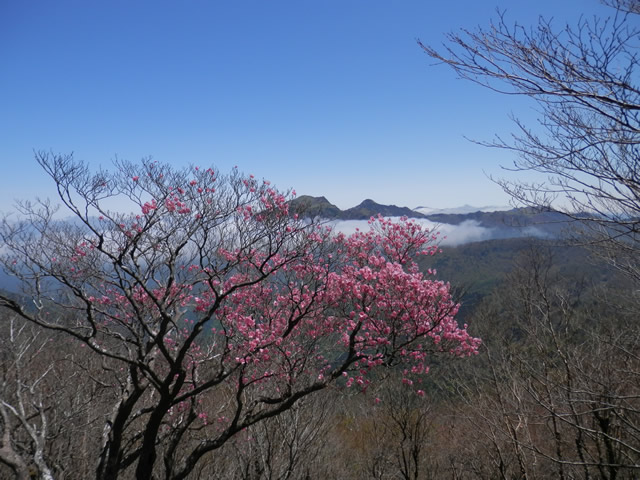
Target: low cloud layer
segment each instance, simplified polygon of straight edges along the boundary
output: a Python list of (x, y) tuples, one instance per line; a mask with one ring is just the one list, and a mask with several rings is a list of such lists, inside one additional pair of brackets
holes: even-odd
[[(513, 230), (513, 235), (509, 235), (502, 229), (484, 227), (477, 220), (467, 220), (457, 225), (447, 224), (436, 224), (428, 220), (418, 219), (412, 219), (417, 223), (434, 233), (439, 232), (440, 245), (447, 246), (455, 246), (480, 241), (489, 240), (495, 238), (515, 237), (520, 236), (525, 232), (521, 230)], [(369, 225), (367, 220), (343, 220), (331, 222), (335, 229), (346, 234), (354, 233), (358, 229), (361, 231), (369, 231)], [(527, 236), (541, 236), (542, 232), (538, 231), (534, 227), (530, 227), (526, 233)]]

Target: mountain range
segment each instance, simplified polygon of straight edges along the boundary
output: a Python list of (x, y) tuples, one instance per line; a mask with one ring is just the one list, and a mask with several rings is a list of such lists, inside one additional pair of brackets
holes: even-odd
[(489, 207), (478, 208), (467, 205), (458, 208), (437, 210), (426, 207), (411, 208), (380, 204), (370, 199), (366, 199), (356, 206), (343, 211), (324, 197), (315, 197), (302, 195), (291, 202), (291, 210), (302, 216), (318, 218), (334, 221), (368, 220), (373, 216), (381, 215), (387, 217), (405, 217), (428, 221), (434, 224), (481, 229), (485, 235), (476, 240), (483, 240), (501, 238), (526, 237), (556, 237), (571, 226), (571, 220), (560, 212), (538, 211), (529, 208)]
[(415, 211), (424, 215), (443, 214), (464, 214), (473, 213), (478, 211), (485, 212), (505, 211), (512, 209), (508, 206), (492, 206), (476, 207), (466, 204), (460, 207), (439, 209), (425, 206), (420, 206), (413, 209)]
[(486, 295), (503, 282), (520, 255), (534, 248), (546, 252), (551, 261), (553, 274), (596, 285), (611, 284), (617, 275), (613, 268), (593, 258), (587, 248), (580, 247), (564, 241), (568, 234), (575, 234), (581, 225), (560, 212), (538, 211), (530, 208), (488, 207), (478, 208), (466, 205), (455, 209), (437, 210), (426, 207), (411, 208), (379, 204), (369, 198), (353, 208), (342, 210), (323, 197), (300, 196), (291, 203), (291, 209), (300, 215), (325, 219), (333, 224), (336, 230), (351, 233), (357, 228), (365, 232), (368, 226), (366, 222), (373, 216), (401, 217), (406, 216), (440, 232), (439, 243), (442, 250), (441, 254), (420, 260), (420, 265), (423, 270), (431, 269), (437, 271), (437, 277), (449, 281), (454, 288), (462, 292), (460, 319), (464, 319)]
[[(368, 229), (367, 221), (373, 216), (409, 217), (440, 233), (439, 242), (442, 252), (434, 257), (425, 257), (420, 260), (420, 265), (423, 270), (437, 271), (437, 278), (449, 281), (455, 290), (461, 293), (460, 301), (462, 306), (459, 315), (461, 322), (495, 288), (503, 282), (521, 252), (526, 252), (534, 245), (547, 251), (552, 257), (553, 268), (559, 275), (574, 278), (588, 278), (593, 284), (610, 284), (614, 276), (611, 268), (594, 263), (586, 249), (566, 244), (561, 239), (563, 232), (577, 226), (565, 216), (557, 212), (541, 212), (523, 208), (514, 209), (495, 207), (476, 208), (466, 205), (455, 209), (437, 210), (424, 207), (411, 208), (379, 204), (369, 198), (353, 208), (342, 210), (324, 197), (301, 196), (291, 202), (290, 211), (305, 217), (318, 217), (331, 223), (338, 232), (353, 233), (358, 227), (362, 232)], [(0, 289), (20, 295), (19, 282), (0, 269)]]

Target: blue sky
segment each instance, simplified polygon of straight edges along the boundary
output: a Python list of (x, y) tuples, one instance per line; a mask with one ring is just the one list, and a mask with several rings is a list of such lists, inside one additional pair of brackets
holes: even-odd
[(2, 168), (0, 211), (10, 211), (14, 199), (53, 196), (51, 184), (33, 159), (33, 150), (69, 153), (96, 166), (109, 167), (115, 156), (134, 161), (146, 156), (175, 165), (214, 165), (224, 172), (236, 165), (241, 170), (270, 180), (282, 189), (295, 188), (299, 194), (323, 195), (343, 209), (368, 199), (405, 206), (455, 207), (466, 203), (478, 206), (508, 204), (508, 198), (484, 174), (501, 175), (500, 165), (513, 161), (509, 153), (482, 148), (462, 138), (490, 139), (494, 134), (508, 135), (512, 128), (507, 116), (511, 113), (533, 119), (532, 104), (521, 98), (503, 97), (456, 78), (453, 71), (436, 65), (417, 47), (416, 40), (439, 45), (448, 31), (488, 24), (498, 8), (507, 10), (507, 19), (533, 25), (540, 14), (555, 18), (558, 25), (575, 22), (579, 15), (603, 11), (597, 0), (529, 1), (485, 0), (446, 2), (404, 0), (186, 1), (30, 1), (6, 0), (0, 3), (0, 164)]

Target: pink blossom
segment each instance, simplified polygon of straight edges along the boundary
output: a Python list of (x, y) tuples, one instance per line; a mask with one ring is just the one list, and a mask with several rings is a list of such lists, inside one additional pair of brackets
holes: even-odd
[(157, 204), (155, 199), (154, 199), (150, 202), (145, 202), (143, 206), (142, 207), (142, 213), (146, 215), (157, 208)]
[[(456, 319), (458, 309), (447, 283), (435, 279), (431, 270), (423, 273), (416, 262), (419, 255), (436, 254), (432, 234), (407, 218), (397, 222), (379, 217), (370, 219), (369, 228), (351, 235), (337, 234), (326, 226), (316, 227), (289, 215), (289, 198), (266, 182), (262, 185), (248, 176), (246, 189), (235, 172), (233, 189), (222, 186), (223, 198), (217, 197), (206, 174), (196, 194), (149, 181), (149, 195), (156, 196), (141, 204), (142, 215), (116, 217), (127, 240), (102, 224), (106, 237), (94, 236), (55, 250), (74, 288), (90, 287), (79, 298), (89, 298), (92, 317), (87, 329), (97, 339), (109, 337), (115, 344), (124, 333), (143, 345), (152, 337), (152, 355), (140, 359), (156, 378), (169, 378), (177, 400), (164, 424), (175, 422), (191, 411), (212, 430), (227, 427), (231, 420), (219, 418), (220, 411), (200, 393), (189, 395), (199, 388), (213, 369), (231, 373), (222, 387), (230, 392), (241, 387), (248, 398), (277, 398), (310, 384), (321, 388), (333, 382), (364, 392), (376, 378), (375, 371), (385, 365), (402, 374), (402, 382), (419, 396), (426, 396), (419, 379), (428, 373), (433, 354), (465, 357), (476, 353), (480, 344)], [(90, 262), (110, 270), (98, 280), (86, 275)], [(170, 363), (177, 357), (185, 359), (177, 370)], [(52, 264), (50, 271), (57, 276), (62, 268)], [(247, 190), (255, 187), (259, 192), (251, 196)], [(179, 370), (181, 384), (173, 374)], [(122, 267), (113, 267), (114, 257)], [(196, 336), (206, 330), (206, 339)], [(126, 281), (115, 281), (121, 273)], [(73, 276), (67, 271), (73, 265)]]

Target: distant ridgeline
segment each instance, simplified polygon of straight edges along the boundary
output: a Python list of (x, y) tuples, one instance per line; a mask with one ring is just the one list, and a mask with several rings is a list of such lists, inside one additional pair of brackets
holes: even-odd
[(611, 267), (592, 260), (587, 249), (563, 241), (580, 230), (580, 223), (573, 221), (560, 212), (543, 212), (525, 208), (484, 211), (489, 209), (460, 208), (465, 213), (445, 213), (419, 207), (415, 210), (405, 207), (378, 204), (372, 200), (365, 200), (360, 205), (343, 211), (323, 197), (300, 196), (291, 203), (291, 211), (303, 216), (323, 218), (335, 223), (336, 230), (353, 230), (354, 222), (363, 221), (379, 214), (389, 217), (409, 217), (435, 225), (441, 233), (443, 254), (425, 258), (419, 262), (423, 270), (432, 269), (437, 270), (437, 277), (447, 281), (460, 290), (462, 307), (459, 317), (464, 319), (486, 295), (503, 282), (520, 255), (534, 245), (547, 251), (555, 274), (568, 278), (588, 278), (592, 284), (610, 284), (616, 275)]
[[(525, 208), (499, 211), (475, 211), (469, 206), (464, 209), (467, 213), (448, 213), (430, 212), (422, 206), (415, 210), (405, 207), (379, 204), (369, 198), (353, 208), (342, 210), (323, 197), (301, 196), (291, 202), (290, 211), (305, 217), (318, 217), (335, 223), (338, 230), (345, 226), (353, 226), (354, 222), (364, 222), (373, 216), (398, 217), (405, 216), (436, 225), (446, 239), (441, 244), (445, 254), (424, 260), (424, 268), (436, 268), (439, 277), (455, 284), (468, 286), (467, 296), (477, 294), (484, 296), (498, 283), (511, 268), (514, 257), (534, 239), (552, 246), (568, 228), (576, 227), (564, 215), (554, 212), (536, 212)], [(560, 254), (558, 244), (552, 247), (557, 251), (556, 260), (558, 268), (570, 270), (592, 268), (583, 261), (587, 252), (564, 246)], [(0, 289), (19, 293), (17, 281), (0, 269)], [(360, 229), (367, 229), (366, 223)], [(461, 239), (454, 242), (455, 237)]]
[[(535, 237), (550, 238), (558, 237), (563, 231), (572, 226), (570, 220), (560, 212), (543, 212), (535, 211), (529, 208), (520, 208), (508, 210), (488, 211), (481, 209), (467, 213), (421, 213), (422, 207), (416, 210), (406, 207), (399, 207), (395, 205), (383, 205), (369, 199), (365, 200), (357, 206), (344, 210), (329, 202), (324, 196), (316, 197), (302, 195), (291, 202), (291, 211), (307, 217), (318, 217), (330, 220), (367, 220), (373, 216), (381, 215), (387, 217), (405, 217), (427, 220), (435, 224), (460, 225), (470, 221), (475, 225), (495, 231), (491, 238)], [(466, 210), (474, 210), (471, 206)]]

